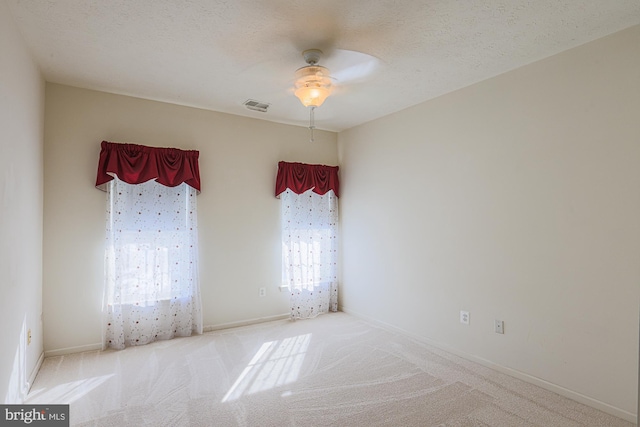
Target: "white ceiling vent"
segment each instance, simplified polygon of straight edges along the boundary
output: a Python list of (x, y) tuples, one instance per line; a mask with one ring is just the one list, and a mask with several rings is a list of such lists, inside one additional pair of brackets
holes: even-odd
[(271, 104), (261, 102), (259, 101), (249, 99), (242, 104), (248, 109), (261, 112), (267, 112), (268, 108)]

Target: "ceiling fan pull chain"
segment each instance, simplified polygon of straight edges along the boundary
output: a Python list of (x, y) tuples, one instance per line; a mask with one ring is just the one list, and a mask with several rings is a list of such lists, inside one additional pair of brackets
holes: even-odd
[(314, 112), (316, 107), (314, 106), (313, 105), (310, 109), (310, 123), (309, 127), (311, 136), (310, 140), (313, 144), (314, 140), (314, 134), (313, 132), (315, 128)]

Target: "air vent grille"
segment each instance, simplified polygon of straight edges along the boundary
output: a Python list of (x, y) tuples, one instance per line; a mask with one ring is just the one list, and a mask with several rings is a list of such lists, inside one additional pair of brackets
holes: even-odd
[(250, 110), (262, 112), (267, 112), (268, 108), (269, 108), (270, 104), (250, 99), (246, 101), (245, 100), (244, 104), (246, 108)]

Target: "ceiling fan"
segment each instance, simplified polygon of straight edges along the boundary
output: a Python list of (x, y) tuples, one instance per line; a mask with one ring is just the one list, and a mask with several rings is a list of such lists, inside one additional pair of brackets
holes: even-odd
[(304, 106), (310, 108), (310, 120), (311, 142), (314, 142), (313, 131), (315, 129), (314, 116), (315, 109), (321, 106), (324, 102), (333, 92), (337, 85), (360, 81), (371, 75), (381, 63), (376, 57), (359, 52), (339, 49), (333, 50), (332, 55), (335, 73), (331, 76), (329, 68), (318, 64), (324, 51), (314, 48), (303, 51), (302, 55), (307, 65), (297, 69), (295, 73), (294, 94)]

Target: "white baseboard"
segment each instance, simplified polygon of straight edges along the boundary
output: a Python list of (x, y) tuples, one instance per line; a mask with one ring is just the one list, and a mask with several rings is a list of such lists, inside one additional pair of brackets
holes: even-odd
[[(289, 314), (280, 314), (282, 315), (277, 315), (239, 321), (215, 325), (203, 326), (203, 332), (208, 332), (231, 328), (245, 326), (278, 320), (289, 319)], [(42, 358), (58, 356), (89, 351), (102, 350), (102, 343), (96, 343), (94, 344), (64, 348), (45, 351)]]
[(474, 362), (497, 371), (540, 387), (586, 405), (623, 419), (636, 424), (639, 420), (637, 415), (590, 397), (520, 371), (500, 365), (480, 357), (461, 351), (455, 349), (449, 346), (418, 335), (407, 331), (403, 329), (356, 312), (342, 306), (340, 310), (348, 314), (352, 315), (389, 331), (407, 336), (415, 340), (432, 346), (444, 351)]
[(42, 352), (39, 357), (36, 364), (29, 377), (27, 383), (27, 394), (28, 394), (30, 390), (41, 367), (45, 357), (45, 353), (43, 352)]
[(257, 318), (234, 322), (225, 323), (221, 324), (204, 326), (203, 328), (203, 332), (210, 332), (219, 330), (232, 328), (251, 325), (261, 323), (280, 320), (284, 320), (290, 318), (289, 314), (281, 314), (277, 315)]
[(80, 346), (64, 348), (60, 349), (50, 350), (44, 352), (44, 357), (51, 357), (65, 355), (75, 353), (79, 353), (89, 351), (102, 350), (102, 343), (95, 343), (97, 344), (92, 344)]

